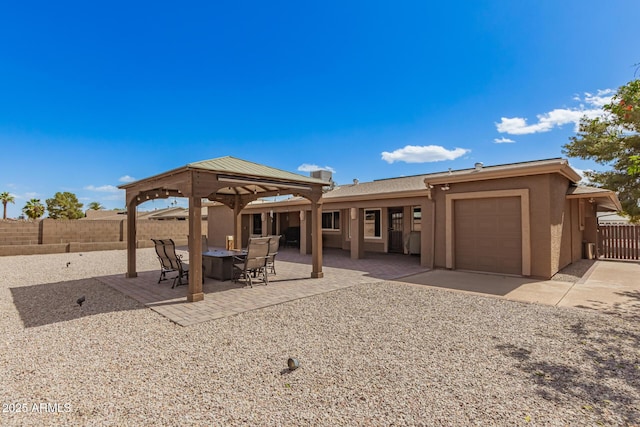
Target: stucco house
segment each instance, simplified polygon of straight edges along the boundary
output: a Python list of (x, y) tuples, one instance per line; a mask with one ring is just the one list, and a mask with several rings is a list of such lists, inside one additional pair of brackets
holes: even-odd
[[(580, 177), (569, 165), (567, 159), (550, 159), (491, 166), (478, 163), (472, 168), (340, 185), (324, 193), (320, 201), (322, 208), (322, 240), (324, 248), (337, 248), (349, 251), (353, 259), (363, 258), (367, 252), (401, 253), (418, 258), (424, 267), (455, 269), (548, 278), (564, 267), (583, 257), (584, 243), (597, 241), (597, 212), (621, 210), (619, 200), (613, 191), (579, 185)], [(311, 253), (311, 227), (310, 201), (299, 196), (283, 200), (260, 200), (243, 207), (241, 218), (241, 245), (245, 245), (251, 235), (281, 234), (291, 236), (302, 253)], [(224, 246), (225, 236), (234, 234), (234, 214), (232, 209), (217, 203), (206, 203), (208, 210), (208, 236), (211, 245)]]

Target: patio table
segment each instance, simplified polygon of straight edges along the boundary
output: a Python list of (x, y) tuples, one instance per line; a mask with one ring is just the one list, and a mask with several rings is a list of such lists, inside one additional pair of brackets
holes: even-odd
[(218, 249), (202, 252), (203, 265), (206, 277), (222, 281), (231, 280), (233, 277), (233, 256), (242, 256), (246, 254), (246, 252), (241, 251)]

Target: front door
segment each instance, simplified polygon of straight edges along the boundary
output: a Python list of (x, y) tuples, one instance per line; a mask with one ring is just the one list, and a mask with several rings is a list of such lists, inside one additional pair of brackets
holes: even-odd
[(394, 207), (388, 209), (389, 225), (389, 241), (388, 252), (393, 253), (403, 253), (403, 207)]

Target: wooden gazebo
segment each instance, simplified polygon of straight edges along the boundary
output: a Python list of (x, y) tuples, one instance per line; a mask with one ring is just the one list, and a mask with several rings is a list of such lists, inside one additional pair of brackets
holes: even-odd
[(189, 248), (190, 270), (187, 300), (193, 302), (202, 300), (204, 296), (202, 289), (202, 212), (202, 199), (220, 202), (233, 209), (235, 218), (234, 223), (235, 242), (241, 242), (241, 211), (249, 202), (265, 197), (291, 194), (306, 198), (311, 202), (312, 246), (312, 278), (322, 278), (322, 239), (321, 220), (322, 208), (321, 201), (323, 187), (331, 184), (326, 181), (289, 172), (232, 157), (222, 157), (214, 159), (197, 162), (157, 175), (120, 186), (119, 188), (126, 190), (127, 222), (127, 277), (136, 277), (136, 209), (138, 205), (149, 200), (173, 197), (185, 197), (189, 199)]

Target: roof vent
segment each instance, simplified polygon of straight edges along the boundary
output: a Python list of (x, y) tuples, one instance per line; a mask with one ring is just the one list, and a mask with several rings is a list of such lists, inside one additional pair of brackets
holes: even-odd
[(476, 171), (480, 171), (483, 167), (483, 163), (482, 162), (479, 162), (475, 163), (475, 169)]

